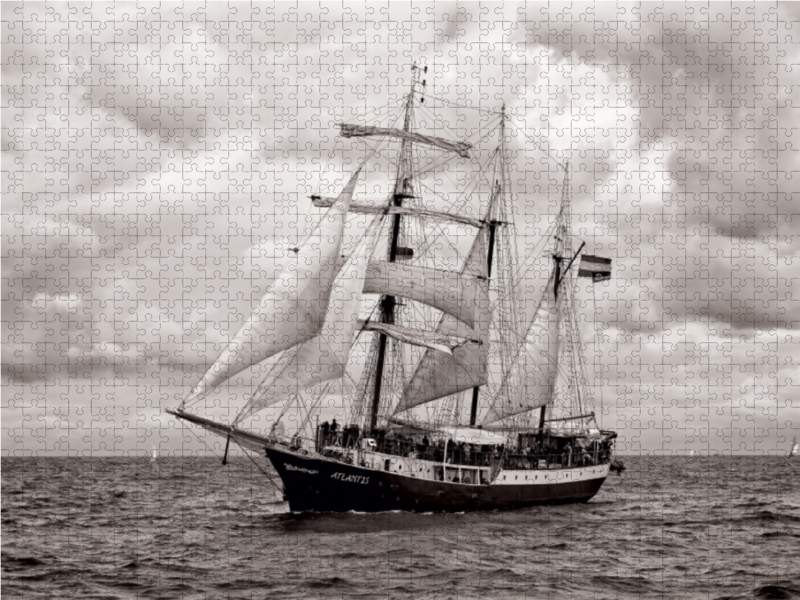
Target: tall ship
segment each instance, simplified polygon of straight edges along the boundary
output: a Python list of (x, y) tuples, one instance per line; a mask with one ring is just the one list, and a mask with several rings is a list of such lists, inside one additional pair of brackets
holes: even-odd
[[(436, 117), (437, 108), (452, 110), (452, 104), (427, 93), (424, 69), (414, 66), (411, 88), (385, 122), (341, 123), (340, 139), (361, 155), (338, 196), (311, 196), (319, 221), (292, 251), (291, 259), (205, 374), (172, 415), (224, 438), (225, 463), (232, 443), (268, 459), (282, 481), (282, 492), (292, 511), (462, 511), (517, 508), (541, 504), (588, 502), (598, 492), (614, 465), (614, 432), (600, 429), (594, 411), (598, 387), (590, 383), (579, 322), (577, 290), (611, 279), (611, 260), (584, 253), (586, 246), (571, 234), (570, 167), (545, 152), (542, 164), (552, 160), (549, 186), (526, 184), (525, 177), (538, 179), (538, 174), (517, 163), (521, 152), (508, 146), (516, 138), (539, 144), (510, 118), (504, 105), (493, 111), (475, 111), (474, 124), (458, 125), (472, 136), (454, 140), (447, 118)], [(227, 423), (213, 414), (230, 381), (255, 366), (264, 373)], [(358, 197), (359, 186), (380, 192), (377, 198)]]

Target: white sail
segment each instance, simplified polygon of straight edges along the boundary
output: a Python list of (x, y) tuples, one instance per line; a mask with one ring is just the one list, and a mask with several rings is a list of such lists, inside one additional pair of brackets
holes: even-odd
[(469, 152), (471, 144), (464, 142), (447, 140), (439, 137), (425, 135), (410, 131), (391, 128), (384, 128), (340, 123), (342, 137), (351, 137), (387, 136), (433, 146), (445, 150), (452, 151), (465, 158), (469, 158)]
[(369, 258), (367, 249), (368, 243), (365, 238), (359, 245), (336, 277), (330, 299), (326, 319), (319, 335), (291, 349), (261, 383), (245, 407), (237, 417), (236, 423), (286, 397), (318, 384), (343, 377), (355, 336), (360, 324), (358, 317), (361, 301), (361, 290)]
[[(467, 389), (485, 384), (488, 380), (488, 363), (490, 312), (488, 293), (488, 286), (483, 288), (484, 295), (476, 300), (478, 317), (475, 321), (474, 330), (447, 313), (443, 314), (435, 332), (443, 335), (460, 336), (477, 335), (479, 339), (478, 343), (468, 343), (454, 350), (452, 354), (430, 351), (426, 352), (417, 367), (415, 372), (405, 389), (403, 395), (394, 412), (396, 414), (420, 405)], [(481, 278), (487, 277), (487, 255), (484, 239), (484, 233), (482, 230), (476, 237), (461, 273)]]
[(368, 267), (363, 292), (404, 297), (436, 308), (458, 319), (471, 328), (487, 318), (488, 306), (484, 304), (483, 299), (488, 297), (488, 282), (486, 278), (428, 267), (379, 261), (374, 261)]
[(549, 404), (554, 399), (560, 348), (559, 326), (563, 316), (563, 296), (556, 300), (552, 277), (546, 294), (541, 300), (515, 362), (515, 367), (508, 372), (501, 387), (508, 390), (507, 400), (493, 406), (482, 420), (484, 426)]
[(191, 403), (239, 372), (317, 335), (325, 321), (346, 219), (352, 197), (359, 175), (360, 169), (352, 177), (334, 204), (321, 221), (316, 230), (297, 250), (294, 262), (283, 270), (245, 323), (185, 401)]

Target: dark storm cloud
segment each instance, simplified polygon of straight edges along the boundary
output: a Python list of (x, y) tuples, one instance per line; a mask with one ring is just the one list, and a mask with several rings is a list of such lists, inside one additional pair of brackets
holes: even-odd
[[(792, 221), (800, 217), (800, 196), (792, 176), (800, 171), (800, 159), (792, 144), (792, 92), (800, 83), (800, 71), (789, 68), (791, 48), (782, 43), (790, 32), (796, 9), (788, 5), (654, 4), (553, 4), (544, 10), (519, 8), (525, 15), (526, 42), (545, 45), (575, 63), (584, 61), (626, 69), (626, 79), (616, 82), (630, 92), (628, 98), (637, 109), (639, 149), (654, 151), (657, 162), (644, 168), (664, 170), (663, 185), (644, 188), (657, 199), (655, 219), (639, 219), (636, 231), (618, 221), (620, 233), (655, 242), (641, 244), (642, 258), (656, 268), (641, 264), (645, 296), (653, 299), (648, 313), (680, 319), (697, 317), (731, 323), (737, 329), (757, 327), (798, 328), (795, 281), (800, 280), (800, 267), (791, 258), (797, 248)], [(790, 238), (788, 246), (778, 240)]]

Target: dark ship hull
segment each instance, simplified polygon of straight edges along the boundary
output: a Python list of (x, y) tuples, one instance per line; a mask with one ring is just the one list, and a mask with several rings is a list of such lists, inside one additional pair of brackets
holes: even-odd
[(284, 482), (284, 493), (292, 511), (343, 512), (347, 511), (372, 512), (400, 510), (419, 512), (453, 512), (520, 508), (548, 504), (583, 503), (589, 501), (600, 489), (608, 473), (608, 464), (580, 468), (524, 471), (530, 479), (527, 483), (466, 484), (431, 480), (352, 465), (318, 456), (306, 456), (270, 445), (265, 452)]

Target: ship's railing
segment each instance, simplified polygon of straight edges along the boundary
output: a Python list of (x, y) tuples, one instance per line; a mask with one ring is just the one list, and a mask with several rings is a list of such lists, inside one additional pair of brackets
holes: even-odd
[[(440, 441), (434, 444), (407, 439), (386, 437), (374, 439), (370, 450), (381, 454), (412, 458), (438, 463), (476, 467), (494, 467), (502, 459), (504, 469), (544, 470), (551, 469), (576, 468), (610, 463), (612, 456), (612, 446), (609, 442), (591, 444), (586, 447), (569, 448), (558, 451), (535, 451), (529, 448), (523, 450), (506, 448), (502, 445), (482, 445)], [(313, 443), (317, 452), (335, 458), (337, 454), (345, 457), (349, 455), (348, 449), (361, 449), (364, 440), (353, 427), (342, 431), (319, 431)]]

